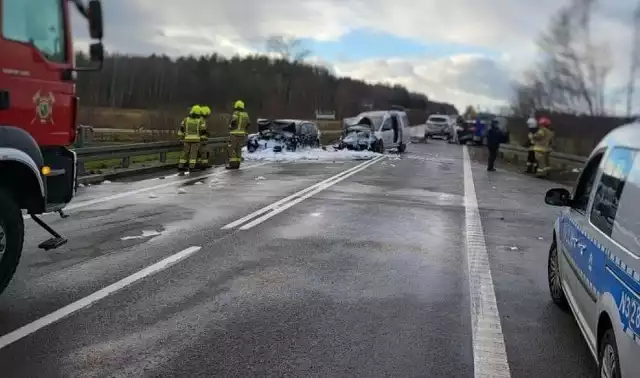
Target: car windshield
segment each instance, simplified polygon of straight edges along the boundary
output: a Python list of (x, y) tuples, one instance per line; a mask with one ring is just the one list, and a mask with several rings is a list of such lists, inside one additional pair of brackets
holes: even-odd
[(428, 122), (441, 123), (445, 123), (447, 122), (447, 118), (443, 117), (429, 117)]
[(373, 126), (377, 128), (382, 124), (383, 120), (383, 116), (381, 115), (364, 115), (364, 116), (353, 118), (348, 121), (353, 122), (348, 124), (351, 126), (356, 125), (363, 125), (361, 124)]

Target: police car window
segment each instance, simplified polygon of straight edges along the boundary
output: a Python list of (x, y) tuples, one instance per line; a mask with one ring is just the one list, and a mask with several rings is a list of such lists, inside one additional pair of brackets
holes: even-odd
[(615, 217), (611, 238), (631, 252), (640, 256), (640, 154), (636, 151), (632, 166), (623, 189), (622, 194), (619, 198), (617, 213)]
[(576, 188), (572, 202), (572, 208), (580, 212), (585, 213), (588, 205), (589, 198), (593, 188), (598, 167), (602, 158), (602, 154), (597, 154), (586, 165)]
[(617, 212), (619, 208), (619, 202), (628, 175), (634, 163), (636, 151), (624, 148), (613, 148), (602, 165), (602, 174), (597, 186), (591, 211), (590, 218), (592, 224), (608, 236), (612, 236), (612, 231)]
[(63, 8), (61, 0), (3, 0), (2, 5), (2, 35), (7, 39), (33, 44), (48, 60), (56, 62), (64, 62), (66, 57), (65, 50), (65, 32), (62, 12)]

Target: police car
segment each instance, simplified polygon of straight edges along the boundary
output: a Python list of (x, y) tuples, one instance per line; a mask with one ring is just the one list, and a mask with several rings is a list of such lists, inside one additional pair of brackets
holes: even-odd
[(555, 222), (552, 241), (548, 259), (548, 279), (551, 297), (556, 304), (565, 309), (571, 309), (592, 353), (597, 360), (600, 372), (599, 376), (631, 378), (640, 377), (640, 122), (614, 129), (597, 145), (588, 159), (572, 193), (563, 188), (550, 189), (545, 195), (545, 203), (565, 207)]

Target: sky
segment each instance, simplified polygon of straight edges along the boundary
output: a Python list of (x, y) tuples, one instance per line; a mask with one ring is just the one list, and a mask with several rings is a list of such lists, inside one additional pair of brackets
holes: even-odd
[[(311, 52), (307, 62), (325, 66), (339, 76), (346, 76), (374, 83), (378, 82), (403, 85), (413, 91), (424, 93), (433, 100), (453, 103), (461, 112), (468, 104), (492, 110), (508, 105), (512, 97), (514, 81), (521, 79), (524, 71), (535, 62), (538, 56), (536, 41), (554, 13), (564, 4), (562, 0), (247, 0), (109, 0), (103, 2), (105, 17), (105, 44), (108, 51), (140, 54), (163, 53), (171, 56), (218, 53), (228, 56), (266, 52), (266, 40), (273, 35), (299, 39)], [(594, 18), (594, 39), (610, 46), (613, 65), (608, 92), (613, 93), (607, 100), (609, 109), (622, 110), (625, 98), (619, 94), (627, 80), (633, 25), (632, 16), (637, 0), (600, 0)], [(74, 25), (74, 33), (80, 48), (87, 46), (85, 25), (76, 18)]]

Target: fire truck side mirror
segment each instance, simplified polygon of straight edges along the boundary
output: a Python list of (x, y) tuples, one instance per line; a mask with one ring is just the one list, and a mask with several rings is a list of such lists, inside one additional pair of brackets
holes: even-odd
[(93, 62), (97, 62), (102, 63), (104, 60), (104, 48), (103, 43), (99, 42), (90, 45), (90, 60)]
[(90, 33), (91, 38), (101, 40), (103, 37), (103, 15), (102, 8), (100, 0), (91, 0), (88, 4), (88, 18)]

